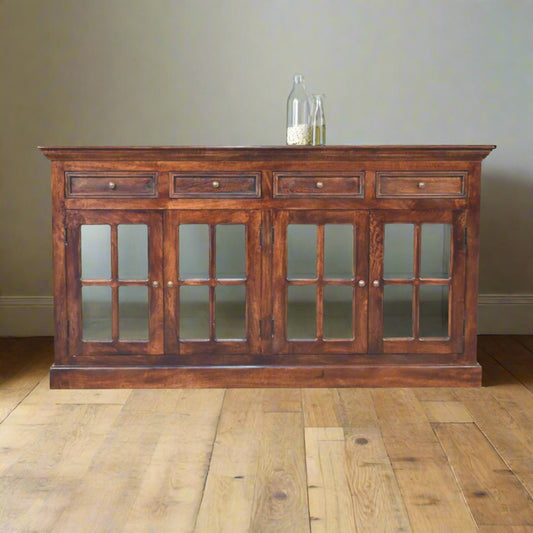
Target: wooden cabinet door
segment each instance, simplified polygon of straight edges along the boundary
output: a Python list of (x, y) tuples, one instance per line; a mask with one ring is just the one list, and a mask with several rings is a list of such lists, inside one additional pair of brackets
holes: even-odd
[(340, 354), (365, 353), (367, 349), (368, 216), (366, 212), (348, 211), (291, 211), (276, 211), (273, 222), (274, 232), (273, 259), (273, 352), (281, 354)]
[(370, 243), (369, 330), (369, 353), (458, 353), (462, 351), (464, 342), (465, 258), (465, 211), (382, 211), (371, 214)]
[(184, 210), (165, 213), (165, 297), (166, 322), (165, 333), (166, 351), (171, 354), (208, 356), (219, 354), (257, 354), (260, 350), (260, 324), (261, 250), (260, 246), (261, 214), (257, 211), (212, 210), (206, 211)]
[(156, 211), (69, 211), (66, 216), (67, 234), (66, 250), (69, 350), (70, 356), (87, 356), (133, 354), (145, 355), (163, 353), (163, 340), (162, 217)]

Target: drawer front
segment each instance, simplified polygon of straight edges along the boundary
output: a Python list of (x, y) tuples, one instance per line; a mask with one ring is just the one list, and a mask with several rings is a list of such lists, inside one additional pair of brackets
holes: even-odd
[(466, 198), (467, 192), (467, 172), (378, 172), (376, 175), (376, 198), (397, 198), (401, 197), (422, 198)]
[(157, 198), (157, 173), (123, 172), (104, 172), (100, 173), (66, 172), (66, 196), (70, 198), (92, 198), (96, 197), (115, 198)]
[(261, 180), (260, 173), (254, 173), (242, 174), (221, 172), (205, 173), (183, 173), (170, 173), (170, 198), (257, 198), (261, 197)]
[(321, 172), (313, 173), (297, 172), (299, 173), (274, 173), (273, 192), (275, 198), (308, 197), (339, 197), (360, 198), (364, 198), (364, 173)]

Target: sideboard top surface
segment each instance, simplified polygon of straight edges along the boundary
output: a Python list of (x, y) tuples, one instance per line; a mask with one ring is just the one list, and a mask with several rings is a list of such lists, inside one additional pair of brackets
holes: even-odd
[(494, 149), (495, 145), (390, 145), (372, 146), (330, 145), (317, 147), (313, 146), (237, 146), (233, 147), (217, 146), (210, 147), (204, 146), (82, 146), (75, 147), (57, 146), (39, 146), (39, 148), (48, 159), (59, 161), (75, 160), (114, 161), (128, 160), (147, 161), (178, 161), (182, 160), (243, 161), (265, 160), (270, 161), (323, 161), (327, 160), (336, 161), (384, 161), (396, 159), (411, 160), (438, 160), (481, 161)]

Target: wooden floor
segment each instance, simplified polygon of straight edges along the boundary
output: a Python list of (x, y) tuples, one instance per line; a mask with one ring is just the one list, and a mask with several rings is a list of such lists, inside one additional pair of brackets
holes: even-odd
[(49, 391), (47, 372), (52, 360), (51, 339), (2, 339), (0, 343), (0, 532), (232, 532), (387, 532), (533, 532), (533, 337), (480, 336), (479, 360), (483, 364), (485, 387), (477, 389), (361, 389), (111, 390)]

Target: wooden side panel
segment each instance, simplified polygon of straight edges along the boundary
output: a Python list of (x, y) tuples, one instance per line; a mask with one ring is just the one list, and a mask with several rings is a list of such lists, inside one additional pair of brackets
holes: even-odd
[(64, 363), (68, 358), (68, 305), (67, 282), (69, 278), (67, 272), (67, 231), (65, 223), (64, 200), (64, 182), (63, 163), (55, 160), (52, 164), (52, 176), (51, 180), (52, 196), (52, 228), (53, 264), (54, 298), (54, 319), (55, 329), (54, 340), (55, 362)]

